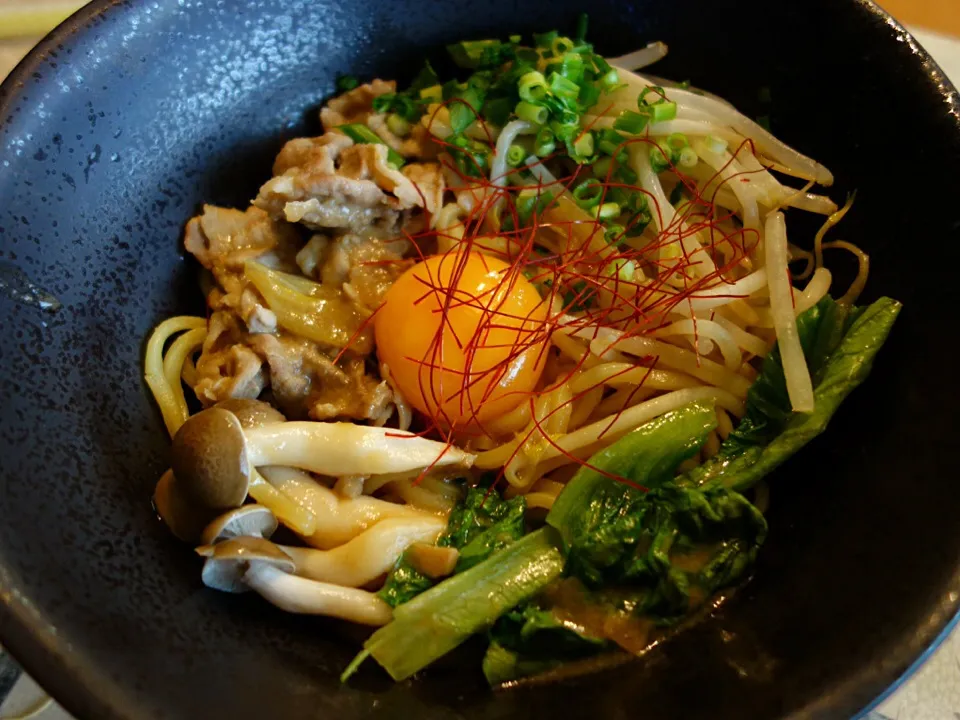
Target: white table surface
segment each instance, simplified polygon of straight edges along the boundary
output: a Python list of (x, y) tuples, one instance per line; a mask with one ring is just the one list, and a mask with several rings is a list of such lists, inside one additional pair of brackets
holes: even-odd
[[(960, 720), (960, 630), (953, 632), (920, 669), (902, 684), (900, 688), (870, 713), (864, 720)], [(954, 82), (960, 87), (960, 40), (913, 28), (912, 32)], [(32, 679), (23, 674), (0, 708), (0, 720), (19, 715), (34, 706), (46, 696)], [(4, 77), (36, 41), (32, 38), (0, 41), (0, 78)], [(30, 720), (73, 720), (57, 703), (51, 703), (43, 711), (33, 716)], [(0, 0), (0, 6), (13, 4), (13, 0)], [(946, 2), (956, 2), (960, 0), (942, 0)]]

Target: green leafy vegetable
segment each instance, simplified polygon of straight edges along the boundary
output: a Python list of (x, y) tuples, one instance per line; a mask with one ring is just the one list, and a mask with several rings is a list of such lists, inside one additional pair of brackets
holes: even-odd
[[(488, 482), (468, 489), (464, 498), (450, 514), (447, 530), (436, 542), (440, 546), (457, 548), (460, 552), (455, 573), (463, 572), (486, 559), (495, 552), (518, 540), (524, 533), (524, 515), (527, 501), (521, 496), (504, 501)], [(407, 602), (434, 585), (435, 581), (416, 570), (403, 555), (378, 594), (385, 601), (394, 607)]]
[(502, 615), (489, 633), (490, 643), (483, 661), (483, 671), (489, 683), (495, 685), (520, 677), (540, 673), (559, 666), (566, 662), (594, 655), (613, 646), (610, 642), (581, 632), (560, 620), (555, 613), (532, 602)]
[(488, 628), (504, 613), (534, 596), (562, 573), (564, 559), (559, 547), (559, 539), (551, 528), (544, 528), (528, 535), (466, 571), (450, 577), (407, 603), (396, 608), (393, 621), (373, 634), (364, 645), (364, 652), (375, 658), (395, 680), (404, 680), (464, 642), (470, 635)]
[(398, 562), (395, 568), (391, 571), (378, 595), (392, 607), (396, 607), (411, 600), (418, 595), (429, 589), (435, 584), (434, 580), (415, 569), (404, 554)]
[(497, 492), (481, 485), (469, 489), (463, 502), (451, 513), (446, 534), (438, 541), (439, 545), (459, 548), (460, 555), (455, 572), (461, 572), (485, 560), (493, 553), (506, 547), (523, 536), (526, 503), (522, 495), (505, 501), (501, 499)]
[[(845, 311), (841, 308), (830, 309), (830, 303), (819, 305), (822, 316), (815, 338), (809, 345), (808, 361), (818, 381), (815, 387), (815, 410), (809, 414), (793, 414), (782, 423), (778, 432), (770, 438), (771, 427), (776, 421), (776, 402), (758, 402), (759, 392), (752, 397), (748, 396), (748, 414), (754, 424), (736, 437), (732, 436), (722, 445), (720, 454), (689, 473), (685, 481), (693, 484), (722, 486), (738, 490), (749, 488), (824, 431), (833, 415), (850, 392), (862, 383), (868, 376), (877, 353), (887, 338), (902, 307), (900, 303), (889, 298), (882, 298), (866, 308)], [(833, 344), (840, 326), (848, 328), (835, 348), (818, 369), (816, 364), (825, 345)], [(774, 374), (770, 382), (765, 400), (776, 397), (779, 387)], [(771, 373), (777, 367), (771, 363)], [(765, 362), (763, 375), (768, 369)]]

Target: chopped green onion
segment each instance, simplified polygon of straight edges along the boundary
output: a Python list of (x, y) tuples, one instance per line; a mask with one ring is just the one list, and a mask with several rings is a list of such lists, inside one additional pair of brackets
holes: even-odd
[(336, 85), (338, 92), (346, 92), (354, 89), (359, 86), (359, 81), (357, 77), (352, 75), (340, 75), (336, 81)]
[(595, 85), (590, 83), (585, 83), (580, 86), (578, 98), (577, 98), (582, 108), (585, 110), (592, 108), (599, 100), (601, 92), (599, 88)]
[(439, 85), (439, 78), (429, 62), (425, 62), (423, 66), (411, 84), (407, 92), (412, 93), (419, 93), (424, 89), (435, 85)]
[(597, 54), (592, 54), (592, 61), (599, 75), (602, 76), (610, 72), (613, 68), (603, 57)]
[(627, 229), (622, 225), (614, 223), (607, 226), (605, 232), (605, 239), (607, 243), (612, 244), (619, 243), (623, 238)]
[(711, 152), (719, 154), (726, 152), (728, 145), (726, 141), (717, 137), (709, 134), (704, 140), (706, 146)]
[(507, 164), (511, 167), (518, 167), (523, 163), (528, 154), (524, 147), (518, 144), (513, 144), (508, 149), (506, 158)]
[(527, 225), (534, 214), (541, 212), (554, 201), (554, 193), (536, 188), (527, 188), (520, 191), (515, 204), (519, 221), (522, 227)]
[(610, 92), (618, 85), (620, 80), (618, 71), (616, 69), (612, 68), (602, 76), (599, 81), (600, 85), (605, 91)]
[(387, 118), (387, 127), (393, 134), (399, 137), (405, 137), (411, 132), (411, 124), (401, 116), (395, 113), (391, 113)]
[(635, 236), (640, 235), (652, 220), (652, 216), (647, 208), (636, 213), (629, 221), (627, 227), (627, 233), (631, 236)]
[(679, 161), (679, 165), (686, 169), (694, 168), (698, 163), (699, 159), (696, 152), (690, 147), (684, 147), (680, 152)]
[(546, 107), (540, 105), (536, 105), (526, 101), (520, 101), (515, 108), (515, 112), (520, 119), (538, 125), (542, 125), (549, 119), (549, 112)]
[(564, 110), (560, 114), (560, 118), (551, 122), (550, 126), (557, 138), (566, 142), (571, 140), (580, 134), (580, 127), (579, 116), (575, 113)]
[(452, 79), (442, 85), (442, 100), (448, 100), (457, 97), (468, 88), (467, 83), (461, 83), (454, 79)]
[(580, 134), (572, 143), (572, 148), (568, 145), (568, 151), (576, 162), (581, 163), (585, 162), (588, 158), (594, 154), (595, 145), (594, 136), (592, 132), (588, 130)]
[(677, 113), (677, 106), (675, 102), (661, 102), (649, 106), (647, 109), (650, 113), (652, 122), (663, 122), (671, 120), (675, 118)]
[(580, 109), (576, 98), (572, 98), (559, 95), (551, 95), (546, 96), (543, 100), (543, 104), (555, 115), (559, 117), (564, 114), (580, 117), (578, 116)]
[(513, 34), (515, 35), (510, 35), (508, 38), (509, 42), (510, 42), (514, 44), (518, 44), (522, 41), (522, 36), (518, 34)]
[(610, 262), (604, 267), (604, 273), (609, 276), (618, 277), (621, 281), (629, 282), (633, 280), (636, 270), (636, 265), (631, 259), (618, 259)]
[(681, 209), (679, 206), (682, 203), (686, 203), (685, 187), (684, 187), (683, 183), (678, 183), (672, 190), (668, 199), (671, 205), (675, 206), (679, 213)]
[(590, 209), (599, 206), (604, 193), (604, 186), (594, 178), (589, 178), (576, 186), (573, 191), (573, 196), (578, 206), (584, 209)]
[(585, 64), (581, 55), (573, 52), (569, 52), (564, 55), (559, 63), (552, 63), (551, 68), (563, 77), (574, 82), (579, 84), (584, 79), (585, 71)]
[[(639, 95), (637, 100), (638, 108), (642, 111), (657, 104), (668, 102), (667, 101), (664, 88), (657, 86), (650, 86), (643, 89)], [(657, 99), (647, 100), (652, 94)]]
[(536, 46), (540, 48), (551, 49), (554, 41), (558, 36), (557, 31), (550, 31), (542, 34), (533, 34), (533, 39)]
[(573, 41), (566, 37), (555, 37), (550, 47), (555, 55), (559, 56), (571, 51), (573, 49), (574, 45)]
[(607, 220), (619, 217), (622, 211), (620, 205), (615, 202), (606, 202), (599, 206), (597, 213), (597, 217), (602, 220)]
[(548, 127), (543, 127), (538, 132), (535, 138), (534, 149), (534, 153), (539, 157), (545, 157), (553, 153), (556, 149), (555, 136), (553, 132)]
[(492, 72), (488, 70), (483, 70), (476, 72), (467, 79), (467, 85), (470, 87), (476, 88), (482, 91), (488, 90), (494, 82), (494, 77)]
[(430, 103), (440, 103), (443, 99), (442, 85), (437, 84), (432, 86), (424, 88), (419, 91), (419, 96), (422, 101)]
[(592, 164), (592, 170), (595, 176), (599, 178), (605, 178), (609, 175), (613, 160), (610, 156), (603, 156)]
[(689, 146), (689, 139), (682, 133), (672, 133), (667, 137), (666, 142), (671, 149), (679, 151)]
[(488, 98), (483, 107), (482, 114), (485, 120), (495, 125), (502, 127), (507, 123), (515, 105), (510, 97), (502, 96), (500, 97)]
[(461, 134), (478, 118), (477, 114), (482, 107), (484, 98), (481, 90), (474, 87), (469, 87), (455, 97), (448, 107), (451, 127), (454, 134)]
[(614, 123), (614, 129), (635, 135), (640, 134), (645, 128), (649, 120), (649, 115), (645, 115), (631, 110), (624, 110), (619, 114)]
[(448, 51), (457, 65), (466, 68), (474, 68), (493, 65), (497, 64), (501, 54), (502, 43), (498, 40), (490, 39), (475, 41), (465, 41), (447, 46)]
[(373, 110), (378, 113), (388, 113), (392, 111), (404, 119), (410, 122), (418, 120), (422, 112), (411, 98), (405, 94), (387, 93), (376, 97), (372, 101)]
[(626, 137), (611, 129), (604, 129), (599, 133), (598, 140), (598, 147), (599, 151), (608, 155), (613, 155), (626, 139)]
[[(385, 145), (384, 141), (374, 132), (368, 127), (359, 123), (338, 125), (336, 128), (352, 139), (355, 143), (362, 144), (378, 144)], [(387, 147), (387, 161), (397, 169), (403, 166), (405, 161), (402, 156), (397, 153), (391, 148)]]
[(669, 147), (664, 141), (661, 141), (650, 148), (649, 155), (652, 168), (655, 173), (660, 173), (671, 167), (672, 161), (672, 153)]
[(574, 81), (570, 80), (556, 72), (552, 72), (549, 78), (549, 86), (551, 91), (557, 96), (574, 99), (578, 98), (580, 87)]
[(587, 13), (580, 13), (577, 20), (576, 31), (574, 36), (577, 41), (581, 43), (585, 41), (588, 29), (589, 18)]
[(520, 98), (525, 101), (534, 103), (540, 101), (547, 93), (547, 82), (542, 73), (534, 70), (521, 76), (518, 83), (518, 87)]

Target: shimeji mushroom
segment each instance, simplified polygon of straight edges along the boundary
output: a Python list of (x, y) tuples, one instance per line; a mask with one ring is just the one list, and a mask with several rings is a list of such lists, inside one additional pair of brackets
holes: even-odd
[(252, 537), (269, 539), (278, 528), (278, 523), (277, 519), (271, 510), (263, 505), (254, 504), (240, 507), (218, 516), (205, 527), (201, 536), (202, 543), (206, 545), (212, 545), (222, 541), (240, 537)]
[(198, 506), (183, 491), (172, 472), (168, 470), (161, 477), (157, 484), (153, 498), (153, 504), (160, 517), (175, 537), (184, 542), (195, 544), (200, 537), (204, 526), (211, 521), (214, 511)]
[[(294, 573), (299, 576), (347, 587), (361, 587), (381, 577), (392, 569), (409, 545), (433, 543), (446, 527), (446, 520), (430, 514), (412, 517), (385, 519), (337, 548), (326, 550), (280, 545), (275, 546), (295, 563)], [(258, 505), (247, 505), (218, 517), (205, 528), (202, 538), (205, 545), (212, 545), (239, 537), (268, 540), (277, 528), (277, 521), (268, 509)]]
[[(270, 484), (253, 468), (250, 473), (250, 480), (247, 491), (254, 500), (268, 508), (287, 526), (299, 533), (310, 535), (316, 528), (316, 519), (310, 511), (302, 507)], [(285, 416), (268, 403), (259, 400), (238, 398), (221, 401), (215, 407), (234, 413), (242, 428), (248, 429), (286, 422)]]
[(204, 584), (212, 588), (229, 592), (254, 591), (279, 608), (288, 612), (331, 616), (366, 625), (382, 626), (392, 619), (391, 607), (374, 594), (367, 591), (344, 587), (290, 575), (295, 569), (295, 562), (275, 545), (260, 538), (244, 537), (224, 541), (212, 546), (204, 546), (197, 549), (198, 553), (207, 558), (202, 575)]
[(388, 518), (429, 518), (437, 515), (409, 505), (391, 502), (366, 495), (353, 498), (343, 498), (321, 483), (308, 473), (295, 468), (276, 466), (260, 468), (261, 473), (275, 487), (303, 507), (309, 510), (319, 519), (314, 534), (302, 537), (309, 545), (326, 550), (343, 545), (365, 530)]
[(343, 545), (330, 550), (321, 550), (310, 548), (280, 546), (281, 550), (296, 563), (296, 575), (347, 587), (361, 587), (381, 577), (392, 569), (408, 547), (416, 542), (429, 543), (435, 542), (446, 526), (446, 520), (435, 515), (416, 518), (395, 518), (383, 520)]
[[(329, 476), (364, 475), (411, 471), (420, 468), (455, 465), (469, 467), (475, 457), (453, 446), (392, 429), (362, 426), (339, 422), (285, 422), (244, 429), (235, 414), (221, 407), (214, 407), (190, 417), (180, 428), (173, 439), (173, 469), (185, 492), (205, 507), (223, 510), (240, 506), (255, 479), (269, 486), (254, 468), (266, 465), (291, 466)], [(307, 536), (311, 532), (296, 530)]]

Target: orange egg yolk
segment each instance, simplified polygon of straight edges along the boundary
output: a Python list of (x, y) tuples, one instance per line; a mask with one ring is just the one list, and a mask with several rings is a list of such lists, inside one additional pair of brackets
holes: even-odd
[(501, 260), (476, 253), (450, 253), (431, 257), (407, 270), (392, 286), (374, 320), (378, 356), (403, 396), (417, 409), (444, 427), (458, 428), (475, 427), (515, 409), (534, 389), (544, 368), (546, 335), (544, 325), (548, 305), (526, 277)]

